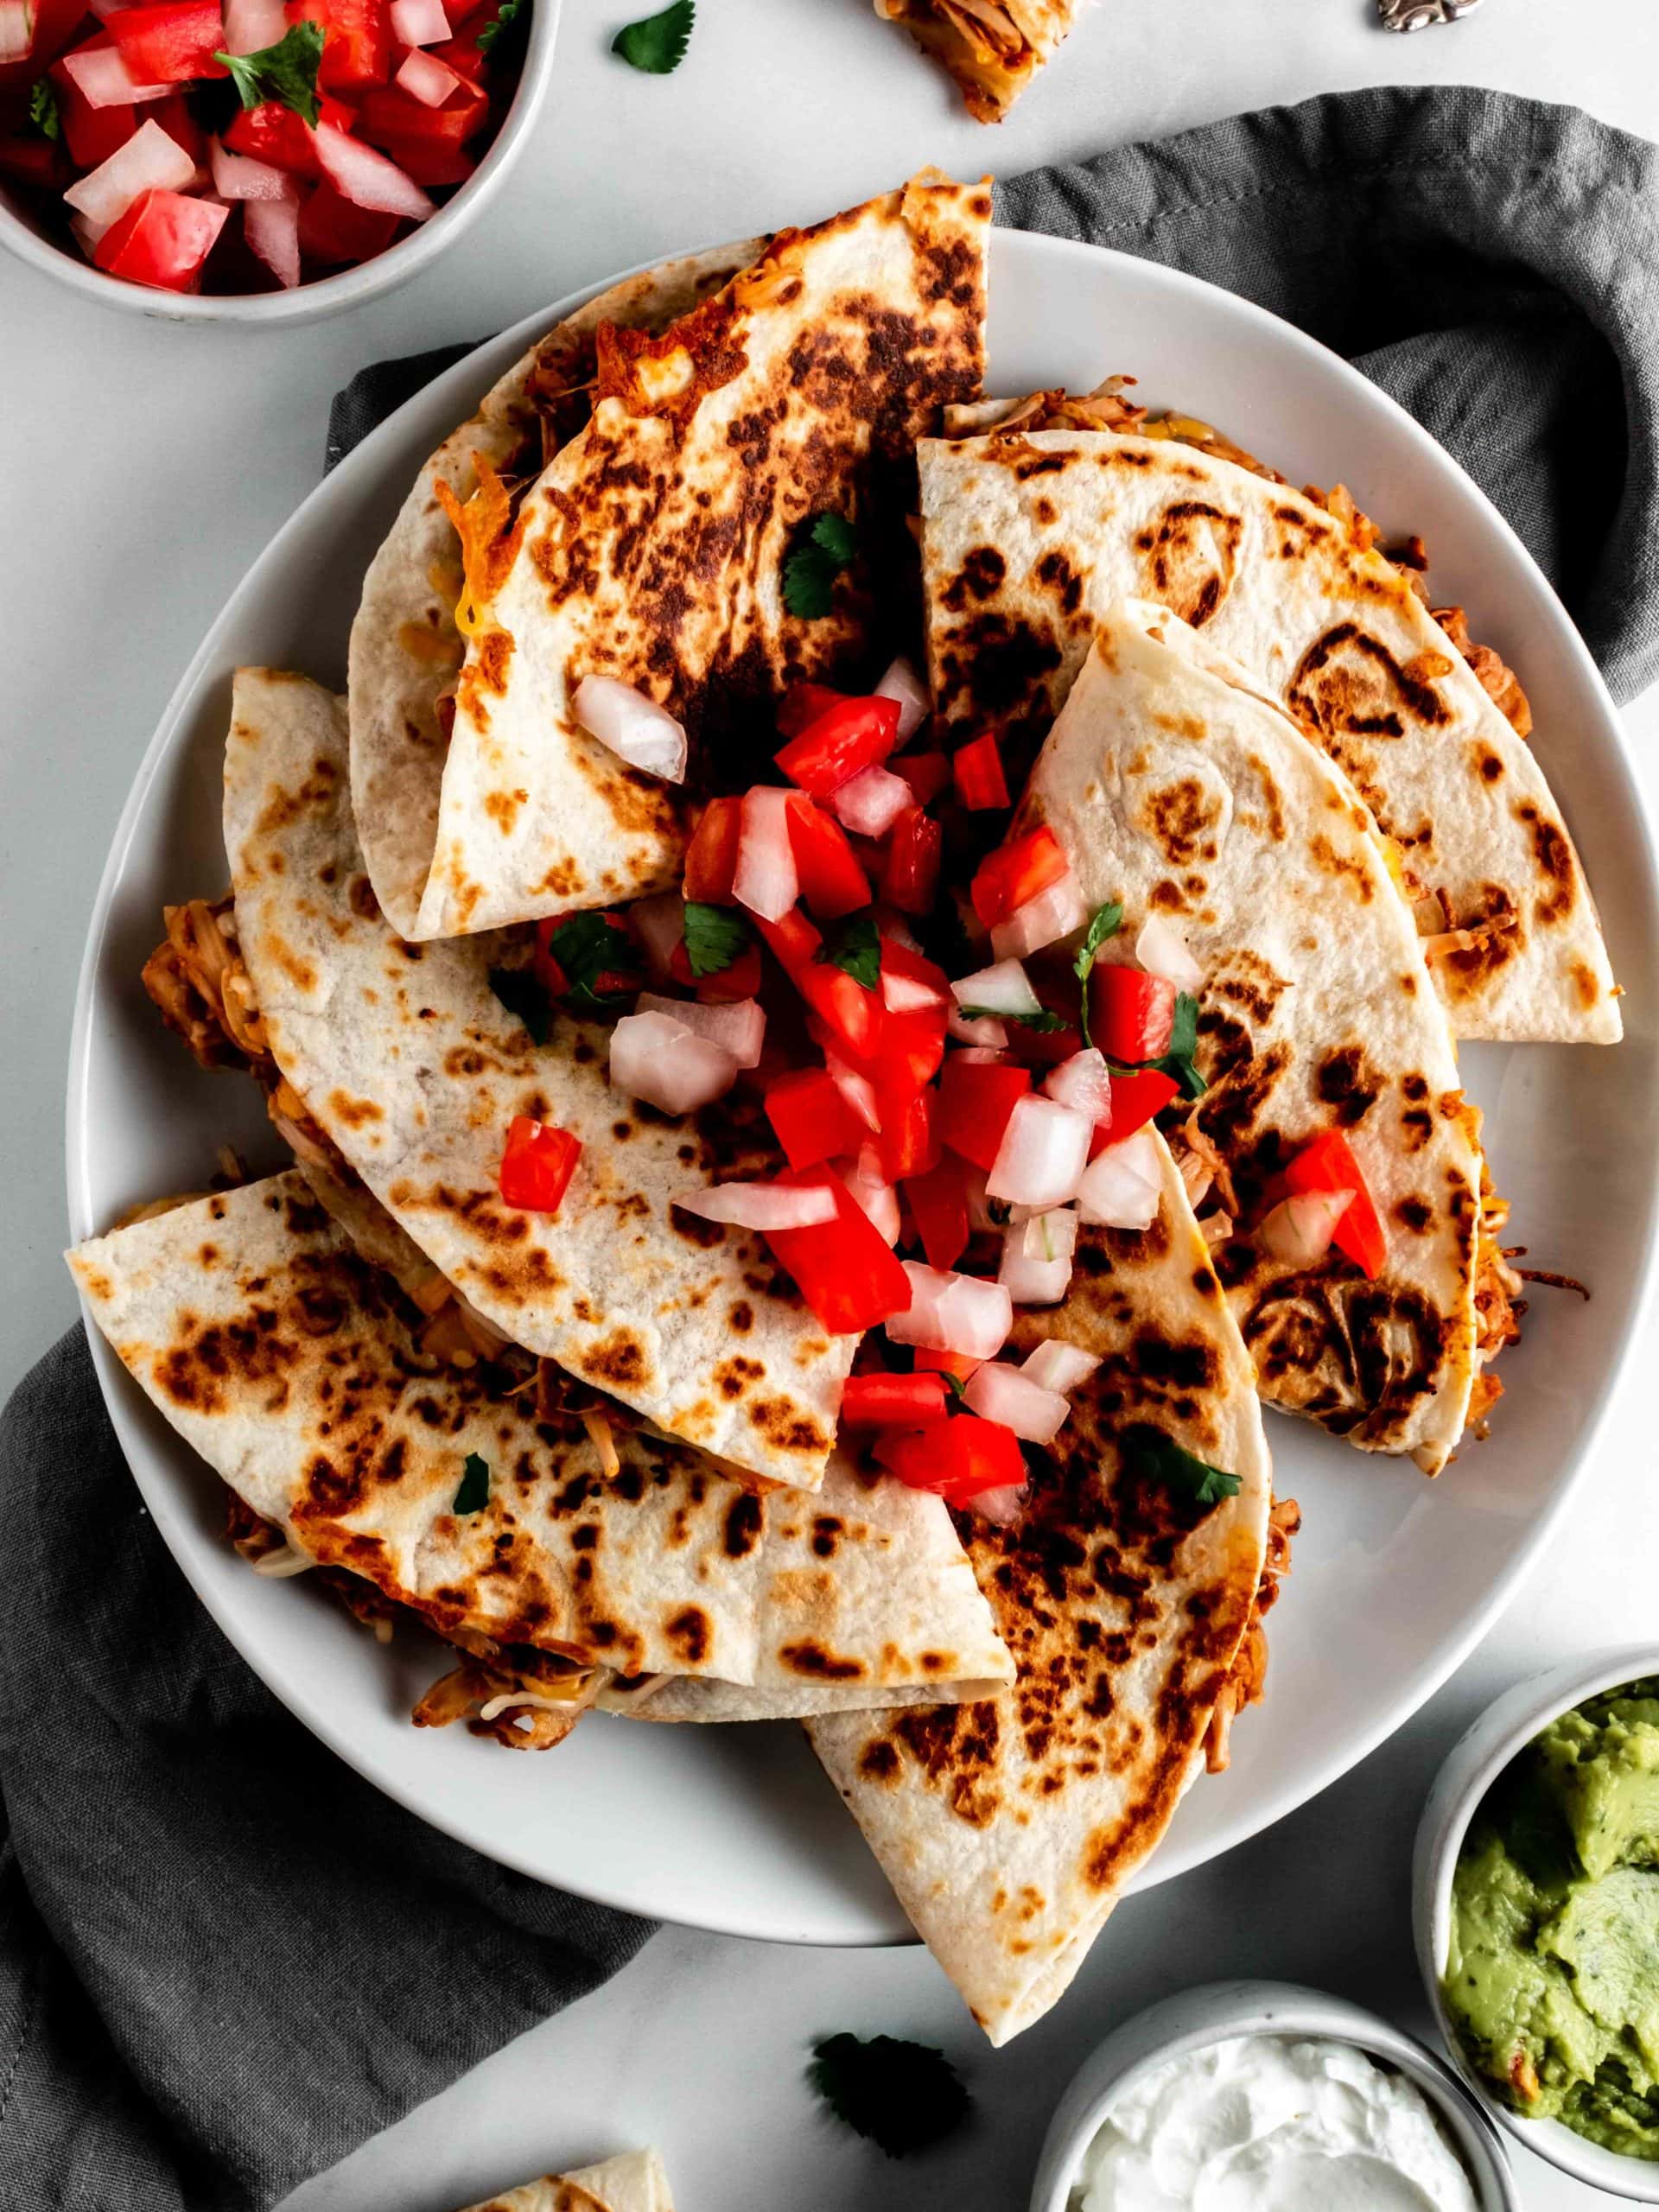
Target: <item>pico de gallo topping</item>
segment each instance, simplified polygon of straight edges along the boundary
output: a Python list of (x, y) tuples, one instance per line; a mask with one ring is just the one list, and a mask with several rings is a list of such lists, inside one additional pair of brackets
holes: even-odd
[(0, 0), (0, 175), (19, 188), (48, 231), (108, 273), (156, 289), (236, 295), (283, 290), (372, 257), (423, 222), (472, 175), (511, 104), (519, 73), (531, 0), (134, 0), (128, 5), (60, 0)]

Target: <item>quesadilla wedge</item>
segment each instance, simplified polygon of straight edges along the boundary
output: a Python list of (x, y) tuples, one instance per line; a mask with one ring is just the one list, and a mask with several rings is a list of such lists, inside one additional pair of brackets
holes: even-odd
[(311, 1564), (346, 1570), (451, 1641), (524, 1677), (498, 1697), (509, 1725), (547, 1699), (557, 1708), (603, 1686), (536, 1666), (537, 1655), (633, 1678), (683, 1672), (766, 1688), (780, 1706), (827, 1681), (881, 1688), (1006, 1680), (1012, 1669), (940, 1502), (911, 1492), (892, 1502), (899, 1531), (856, 1517), (868, 1484), (849, 1471), (819, 1495), (779, 1491), (758, 1497), (696, 1454), (636, 1427), (617, 1434), (611, 1472), (591, 1438), (543, 1421), (533, 1394), (486, 1364), (462, 1373), (422, 1353), (417, 1312), (319, 1208), (301, 1173), (291, 1172), (161, 1213), (77, 1248), (69, 1263), (97, 1325), (154, 1405), (258, 1517), (281, 1529), (290, 1552), (265, 1568)]
[(1166, 1147), (1154, 1140), (1160, 1186), (1152, 1226), (1141, 1233), (1084, 1228), (1070, 1294), (1052, 1313), (1023, 1316), (1015, 1339), (1027, 1349), (1052, 1336), (1097, 1357), (1102, 1363), (1074, 1395), (1071, 1420), (1033, 1466), (1027, 1503), (1012, 1527), (963, 1522), (966, 1548), (1018, 1671), (1012, 1688), (982, 1703), (837, 1715), (807, 1721), (813, 1748), (858, 1821), (910, 1918), (995, 2046), (1041, 2018), (1071, 1981), (1125, 1885), (1162, 1836), (1181, 1795), (1204, 1762), (1205, 1739), (1246, 1643), (1267, 1558), (1271, 1474), (1251, 1368)]
[[(340, 702), (306, 678), (245, 670), (238, 675), (226, 765), (225, 823), (240, 948), (270, 1054), (297, 1100), (391, 1217), (479, 1313), (509, 1339), (621, 1401), (671, 1437), (708, 1451), (753, 1478), (813, 1488), (827, 1459), (855, 1339), (829, 1335), (794, 1297), (756, 1239), (673, 1212), (674, 1195), (715, 1179), (758, 1141), (736, 1105), (678, 1120), (631, 1103), (606, 1080), (609, 1034), (601, 1024), (561, 1018), (540, 1046), (496, 992), (531, 957), (527, 939), (500, 935), (421, 946), (399, 939), (379, 914), (357, 842), (347, 785), (346, 725)], [(523, 1211), (500, 1198), (498, 1178), (511, 1123), (519, 1115), (557, 1126), (582, 1144), (581, 1163), (557, 1211)]]
[[(1211, 1178), (1216, 1267), (1269, 1403), (1310, 1417), (1365, 1450), (1412, 1453), (1429, 1474), (1442, 1468), (1462, 1434), (1488, 1336), (1476, 1305), (1484, 1204), (1478, 1112), (1463, 1098), (1452, 1039), (1384, 842), (1350, 783), (1236, 664), (1162, 607), (1128, 601), (1101, 619), (1095, 643), (1032, 772), (1016, 828), (1047, 824), (1065, 854), (1086, 909), (1121, 908), (1121, 925), (1098, 948), (1088, 986), (1099, 1028), (1097, 993), (1112, 969), (1131, 969), (1154, 923), (1194, 967), (1198, 1096), (1185, 1123), (1185, 1141)], [(1321, 1239), (1306, 1195), (1311, 1190), (1327, 1203)]]
[(653, 2149), (621, 2155), (564, 2176), (549, 2176), (530, 2182), (468, 2209), (468, 2212), (675, 2212), (667, 2177), (659, 2156)]
[[(988, 190), (925, 176), (831, 221), (774, 237), (752, 266), (658, 336), (601, 323), (592, 415), (517, 503), (485, 461), (475, 467), (480, 488), (464, 506), (443, 491), (461, 535), (464, 574), (459, 621), (467, 636), (423, 887), (412, 919), (410, 830), (385, 829), (377, 794), (397, 813), (399, 778), (385, 774), (380, 754), (408, 751), (397, 723), (365, 699), (357, 739), (371, 753), (354, 771), (368, 846), (409, 938), (426, 941), (635, 897), (673, 882), (684, 849), (677, 785), (630, 764), (576, 721), (572, 695), (583, 678), (607, 677), (647, 696), (685, 726), (690, 791), (734, 788), (787, 679), (848, 669), (869, 655), (893, 595), (886, 570), (906, 555), (914, 442), (948, 404), (975, 396), (981, 378)], [(826, 583), (824, 605), (790, 607), (784, 570), (803, 533), (831, 517), (847, 574)], [(409, 823), (429, 818), (429, 753), (419, 798)]]
[(906, 29), (918, 45), (943, 65), (960, 88), (969, 112), (981, 123), (1001, 122), (1039, 69), (1049, 60), (1073, 26), (1078, 12), (1077, 0), (874, 0), (877, 14)]
[(1429, 938), (1434, 982), (1459, 1036), (1611, 1043), (1622, 1033), (1618, 1004), (1596, 912), (1574, 847), (1536, 759), (1414, 588), (1411, 575), (1385, 557), (1350, 501), (1336, 514), (1269, 476), (1177, 439), (1033, 426), (1047, 418), (1039, 403), (1027, 403), (1013, 427), (919, 448), (930, 660), (939, 718), (964, 738), (990, 723), (1034, 746), (1062, 707), (1103, 613), (1126, 596), (1165, 603), (1262, 683), (1348, 777), (1393, 844), (1402, 880)]

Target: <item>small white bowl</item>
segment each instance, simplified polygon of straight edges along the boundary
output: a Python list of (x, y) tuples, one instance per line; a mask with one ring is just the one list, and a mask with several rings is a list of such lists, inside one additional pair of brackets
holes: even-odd
[(31, 266), (99, 304), (158, 319), (182, 322), (276, 326), (317, 321), (376, 298), (426, 268), (469, 227), (496, 194), (525, 145), (551, 80), (555, 41), (562, 0), (533, 0), (530, 35), (515, 97), (478, 169), (426, 223), (381, 254), (355, 267), (288, 289), (254, 294), (199, 295), (173, 293), (116, 278), (49, 238), (23, 210), (23, 196), (0, 182), (0, 244)]
[(1406, 2075), (1426, 2096), (1444, 2124), (1471, 2177), (1480, 2212), (1520, 2212), (1520, 2202), (1501, 2139), (1481, 2108), (1444, 2064), (1414, 2039), (1376, 2014), (1337, 1997), (1300, 1985), (1249, 1980), (1210, 1984), (1179, 1993), (1139, 2013), (1109, 2037), (1081, 2069), (1060, 2101), (1046, 2138), (1030, 2198), (1029, 2212), (1065, 2212), (1085, 2156), (1108, 2111), (1136, 2077), (1223, 2039), (1254, 2035), (1323, 2038), (1352, 2045)]
[(1650, 2164), (1599, 2146), (1553, 2119), (1524, 2119), (1497, 2098), (1465, 2055), (1440, 1986), (1450, 1944), (1452, 1886), (1457, 1859), (1471, 1820), (1493, 1782), (1525, 1745), (1554, 1719), (1592, 1696), (1641, 1677), (1659, 1675), (1659, 1646), (1637, 1645), (1580, 1656), (1522, 1681), (1492, 1705), (1469, 1729), (1449, 1754), (1427, 1802), (1417, 1833), (1413, 1865), (1413, 1923), (1419, 1967), (1436, 2023), (1458, 2073), (1489, 2113), (1517, 2141), (1580, 2182), (1635, 2202), (1659, 2205), (1659, 2163)]

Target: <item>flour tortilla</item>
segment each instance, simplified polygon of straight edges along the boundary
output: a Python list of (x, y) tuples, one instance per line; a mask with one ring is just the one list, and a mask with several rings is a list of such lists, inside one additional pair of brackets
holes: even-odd
[[(1071, 1418), (1032, 1478), (1032, 1502), (1014, 1528), (963, 1520), (968, 1554), (1019, 1670), (1014, 1687), (988, 1701), (809, 1719), (812, 1746), (863, 1830), (906, 1911), (994, 2044), (1001, 2045), (1049, 2010), (1071, 1982), (1128, 1879), (1160, 1839), (1201, 1755), (1211, 1712), (1247, 1627), (1263, 1563), (1272, 1476), (1249, 1362), (1224, 1304), (1178, 1173), (1160, 1139), (1162, 1188), (1158, 1217), (1144, 1235), (1084, 1227), (1068, 1300), (1053, 1312), (1021, 1316), (1016, 1344), (1058, 1336), (1102, 1357), (1103, 1366), (1073, 1394)], [(1207, 1508), (1185, 1501), (1147, 1468), (1130, 1441), (1141, 1423), (1239, 1481), (1237, 1492)]]
[(1270, 1403), (1311, 1417), (1365, 1450), (1412, 1453), (1430, 1474), (1442, 1467), (1463, 1433), (1477, 1363), (1475, 1281), (1482, 1171), (1478, 1114), (1463, 1098), (1448, 1025), (1376, 827), (1339, 770), (1203, 634), (1145, 601), (1111, 610), (1033, 772), (1018, 820), (1049, 823), (1066, 851), (1089, 910), (1120, 900), (1123, 924), (1099, 957), (1132, 963), (1139, 930), (1154, 912), (1173, 922), (1200, 967), (1198, 1067), (1211, 1085), (1194, 1118), (1230, 1170), (1246, 1232), (1268, 1208), (1283, 1164), (1322, 1129), (1345, 1134), (1385, 1228), (1389, 1256), (1372, 1282), (1335, 1251), (1304, 1271), (1270, 1257), (1244, 1232), (1219, 1245), (1215, 1262)]
[[(907, 1495), (918, 1544), (856, 1516), (866, 1486), (849, 1471), (817, 1495), (780, 1491), (757, 1497), (694, 1453), (634, 1429), (616, 1435), (621, 1471), (607, 1480), (593, 1444), (537, 1425), (530, 1397), (495, 1395), (480, 1370), (461, 1373), (421, 1357), (408, 1309), (290, 1172), (93, 1239), (69, 1256), (96, 1324), (161, 1413), (256, 1513), (282, 1527), (296, 1550), (363, 1577), (447, 1635), (467, 1630), (634, 1675), (682, 1672), (764, 1686), (781, 1700), (824, 1682), (978, 1685), (1009, 1677), (1010, 1664), (940, 1502)], [(472, 1453), (489, 1469), (487, 1502), (460, 1516), (453, 1505)]]
[(464, 502), (478, 489), (474, 454), (502, 475), (539, 474), (546, 455), (580, 427), (596, 369), (595, 335), (601, 322), (657, 333), (758, 257), (766, 241), (759, 238), (664, 264), (602, 291), (543, 337), (489, 391), (475, 415), (450, 435), (426, 463), (368, 571), (351, 637), (348, 685), (353, 804), (369, 875), (382, 909), (405, 937), (414, 933), (435, 840), (447, 741), (439, 719), (439, 701), (461, 666), (465, 645), (454, 619), (462, 576), (458, 538), (436, 489), (442, 483)]
[(658, 2154), (652, 2149), (622, 2155), (565, 2176), (547, 2176), (469, 2208), (469, 2212), (675, 2212), (667, 2177)]
[(1081, 10), (1081, 0), (874, 0), (877, 14), (906, 29), (920, 48), (938, 60), (958, 85), (970, 113), (982, 123), (998, 123), (1073, 27)]
[(1509, 911), (1516, 923), (1482, 945), (1437, 962), (1433, 978), (1460, 1037), (1616, 1042), (1622, 1027), (1605, 947), (1580, 861), (1539, 764), (1402, 575), (1379, 552), (1354, 545), (1343, 524), (1300, 493), (1174, 441), (1059, 429), (925, 442), (920, 451), (930, 658), (937, 709), (946, 725), (963, 737), (994, 721), (1016, 747), (1046, 733), (1083, 665), (1096, 623), (1125, 596), (1165, 603), (1268, 688), (1346, 773), (1397, 849), (1409, 898), (1438, 897), (1448, 918), (1465, 928)]
[[(541, 1047), (491, 989), (491, 970), (524, 963), (529, 944), (498, 936), (419, 947), (400, 940), (378, 912), (357, 842), (347, 788), (346, 725), (340, 702), (304, 677), (243, 670), (237, 677), (226, 765), (225, 824), (242, 950), (277, 1066), (364, 1183), (453, 1285), (508, 1338), (620, 1400), (671, 1437), (709, 1451), (751, 1476), (811, 1488), (822, 1476), (855, 1340), (827, 1336), (752, 1236), (670, 1215), (671, 1196), (763, 1156), (741, 1105), (677, 1122), (632, 1104), (607, 1083), (607, 1030), (561, 1017)], [(508, 1123), (518, 1111), (558, 1124), (582, 1139), (582, 1158), (557, 1214), (523, 1214), (500, 1202), (496, 1181)]]
[[(387, 876), (408, 936), (423, 941), (632, 898), (676, 881), (683, 852), (683, 802), (702, 789), (743, 787), (775, 747), (774, 708), (785, 682), (802, 676), (866, 677), (897, 598), (887, 571), (910, 551), (905, 518), (914, 504), (914, 442), (949, 404), (975, 396), (981, 377), (989, 191), (926, 177), (808, 231), (782, 232), (729, 285), (658, 337), (601, 327), (595, 404), (588, 424), (555, 454), (504, 535), (493, 532), (481, 499), (467, 509), (469, 626), (427, 878), (411, 921), (403, 862)], [(575, 723), (570, 694), (586, 674), (614, 676), (667, 704), (689, 728), (692, 761), (684, 791), (629, 767)], [(809, 619), (786, 609), (783, 571), (804, 524), (829, 512), (852, 521), (860, 558), (835, 584), (829, 612)], [(395, 807), (398, 791), (365, 764), (357, 775), (371, 842), (385, 837), (374, 791)]]

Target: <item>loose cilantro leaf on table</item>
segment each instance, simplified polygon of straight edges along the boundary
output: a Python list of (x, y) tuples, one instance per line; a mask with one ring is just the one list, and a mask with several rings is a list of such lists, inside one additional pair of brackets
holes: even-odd
[(856, 913), (844, 918), (830, 931), (816, 957), (821, 962), (827, 962), (840, 968), (866, 989), (874, 990), (880, 976), (880, 940), (874, 918), (867, 913)]
[(245, 110), (251, 110), (270, 99), (293, 111), (313, 130), (319, 124), (321, 105), (316, 80), (326, 36), (321, 24), (308, 19), (292, 24), (278, 42), (244, 56), (219, 52), (213, 57), (228, 69)]
[(695, 22), (695, 0), (671, 0), (671, 3), (657, 14), (628, 24), (616, 34), (611, 50), (635, 68), (647, 73), (671, 74), (683, 59)]
[(827, 512), (815, 517), (785, 565), (784, 597), (789, 612), (804, 620), (823, 619), (831, 609), (834, 579), (850, 564), (856, 550), (856, 536), (852, 522), (840, 514)]
[(817, 2041), (806, 2071), (810, 2086), (838, 2120), (894, 2158), (932, 2146), (957, 2128), (972, 2110), (972, 2099), (951, 2065), (938, 2050), (883, 2035), (865, 2040), (844, 2032)]
[(727, 970), (741, 957), (751, 942), (749, 928), (741, 913), (730, 907), (691, 901), (684, 908), (684, 942), (688, 962), (694, 977), (701, 977)]
[(553, 1028), (554, 1013), (550, 995), (544, 983), (529, 969), (496, 968), (488, 971), (490, 988), (499, 1001), (522, 1022), (535, 1044), (546, 1044)]
[(490, 1492), (491, 1471), (487, 1462), (477, 1452), (468, 1452), (464, 1461), (462, 1478), (454, 1498), (452, 1510), (457, 1515), (471, 1515), (480, 1511), (487, 1503)]
[(1047, 1008), (1039, 1008), (1036, 1013), (1008, 1013), (978, 1006), (963, 1006), (959, 1010), (964, 1019), (988, 1019), (1013, 1023), (1039, 1033), (1052, 1033), (1069, 1026), (1062, 1014)]
[(1238, 1493), (1242, 1486), (1239, 1477), (1217, 1468), (1185, 1451), (1161, 1430), (1147, 1424), (1135, 1424), (1123, 1433), (1123, 1448), (1141, 1471), (1164, 1483), (1173, 1492), (1190, 1503), (1207, 1508)]
[(31, 123), (42, 136), (51, 141), (57, 141), (61, 136), (61, 120), (58, 94), (49, 78), (43, 76), (33, 83), (29, 95), (29, 117)]
[(639, 957), (632, 938), (613, 915), (588, 911), (570, 916), (550, 932), (546, 949), (566, 978), (568, 1002), (579, 1011), (607, 1013), (624, 1004), (632, 995), (632, 988), (602, 988), (607, 976), (616, 982), (632, 976), (639, 967)]
[(480, 31), (477, 41), (478, 49), (493, 62), (503, 63), (523, 49), (527, 41), (531, 11), (531, 0), (503, 0), (493, 20)]

